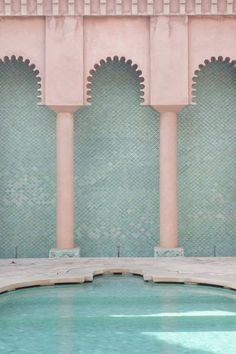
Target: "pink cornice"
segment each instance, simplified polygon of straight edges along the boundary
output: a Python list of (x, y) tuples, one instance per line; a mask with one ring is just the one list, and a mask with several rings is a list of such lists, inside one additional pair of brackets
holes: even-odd
[(231, 16), (236, 14), (236, 0), (151, 0), (0, 0), (0, 16), (121, 16), (138, 16), (167, 15), (196, 15), (227, 15)]

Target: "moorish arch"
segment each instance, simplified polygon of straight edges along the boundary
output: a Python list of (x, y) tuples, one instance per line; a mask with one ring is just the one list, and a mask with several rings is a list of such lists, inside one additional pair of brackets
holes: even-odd
[[(23, 68), (27, 67), (29, 72), (33, 74), (36, 81), (35, 86), (36, 84), (37, 91), (36, 89), (37, 102), (40, 103), (42, 99), (42, 77), (40, 72), (37, 66), (33, 63), (31, 61), (29, 58), (25, 58), (22, 56), (10, 55), (12, 56), (5, 56), (2, 58), (0, 58), (0, 64), (1, 66), (5, 64), (5, 67), (9, 66), (13, 70), (17, 65)], [(1, 84), (2, 86), (6, 83), (2, 82)]]
[(140, 70), (124, 57), (103, 60), (90, 71), (91, 75), (88, 79), (88, 98), (92, 105), (82, 108), (76, 113), (75, 126), (75, 225), (75, 239), (81, 250), (81, 256), (117, 256), (118, 248), (121, 256), (153, 256), (153, 250), (158, 241), (159, 227), (159, 116), (152, 108), (141, 106), (144, 86)]
[(235, 184), (236, 166), (236, 119), (236, 74), (235, 61), (231, 61), (229, 57), (213, 57), (199, 65), (199, 69), (195, 73), (193, 88), (193, 94), (195, 105), (184, 108), (179, 115), (178, 138), (178, 150), (179, 172), (178, 182), (179, 200), (179, 234), (186, 256), (230, 256), (235, 254), (235, 240), (236, 226), (235, 222), (236, 208), (236, 188)]
[(13, 54), (12, 58), (6, 57), (0, 61), (0, 221), (0, 258), (27, 257), (48, 257), (48, 251), (55, 242), (55, 116), (47, 107), (39, 106), (40, 96), (40, 80), (39, 72), (33, 63), (32, 65), (29, 59), (17, 58)]
[(144, 102), (143, 96), (145, 95), (144, 89), (145, 91), (145, 86), (144, 82), (145, 80), (142, 74), (142, 72), (139, 68), (137, 64), (135, 63), (130, 59), (126, 59), (126, 57), (122, 56), (116, 56), (112, 57), (108, 56), (105, 60), (103, 59), (100, 60), (99, 63), (96, 63), (93, 68), (89, 71), (89, 75), (87, 78), (87, 83), (86, 87), (87, 89), (86, 95), (87, 93), (87, 102), (91, 103), (92, 99), (92, 91), (93, 87), (92, 83), (94, 78), (95, 73), (101, 69), (107, 63), (112, 63), (114, 64), (119, 62), (127, 65), (125, 66), (134, 72), (133, 73), (136, 77), (139, 83), (140, 100), (140, 104)]

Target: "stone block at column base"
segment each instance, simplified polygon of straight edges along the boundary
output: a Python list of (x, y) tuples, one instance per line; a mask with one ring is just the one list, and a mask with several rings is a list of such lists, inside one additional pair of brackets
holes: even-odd
[(49, 258), (75, 258), (80, 257), (80, 248), (78, 247), (74, 247), (76, 248), (68, 249), (58, 249), (54, 248), (49, 251)]
[(155, 247), (154, 250), (154, 257), (182, 257), (184, 256), (184, 252), (183, 248), (180, 247), (176, 248), (169, 248), (159, 247)]

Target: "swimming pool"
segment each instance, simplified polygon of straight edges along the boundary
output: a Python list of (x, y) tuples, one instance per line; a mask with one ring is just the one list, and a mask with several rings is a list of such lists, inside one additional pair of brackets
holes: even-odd
[(131, 276), (107, 276), (95, 278), (93, 283), (87, 283), (79, 285), (65, 285), (24, 289), (0, 295), (0, 354), (12, 353), (17, 354), (25, 353), (30, 354), (42, 353), (73, 354), (77, 353), (90, 354), (118, 353), (127, 354), (131, 353), (190, 354), (236, 354), (236, 293), (232, 291), (205, 286), (166, 284), (145, 283), (142, 278)]

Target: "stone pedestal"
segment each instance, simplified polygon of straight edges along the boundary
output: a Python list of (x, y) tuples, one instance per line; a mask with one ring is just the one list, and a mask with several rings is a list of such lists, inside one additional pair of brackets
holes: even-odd
[(160, 257), (182, 257), (184, 256), (184, 252), (183, 248), (180, 247), (176, 248), (169, 248), (159, 247), (155, 247), (154, 250), (154, 256), (155, 258)]
[(76, 258), (80, 257), (80, 248), (78, 247), (70, 249), (60, 249), (54, 248), (50, 250), (49, 254), (49, 258)]

